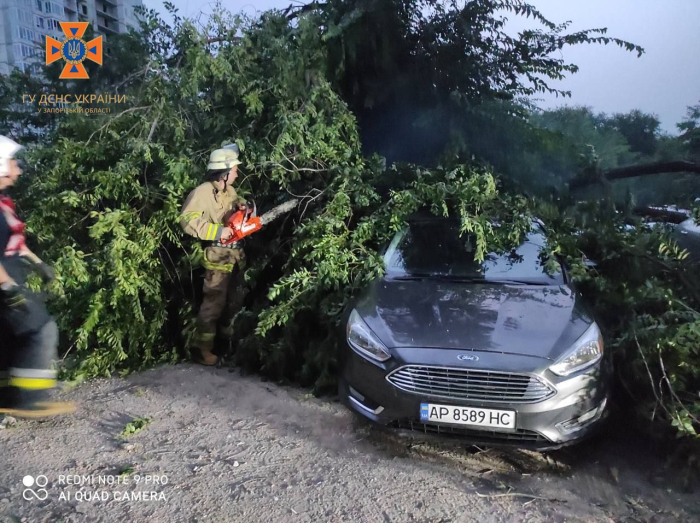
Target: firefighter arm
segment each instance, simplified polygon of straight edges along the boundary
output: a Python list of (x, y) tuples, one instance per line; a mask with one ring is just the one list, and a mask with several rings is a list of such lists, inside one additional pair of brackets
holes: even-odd
[(21, 256), (24, 256), (28, 258), (35, 264), (39, 264), (43, 263), (43, 261), (25, 245), (21, 248), (20, 253)]
[(205, 206), (203, 202), (199, 202), (196, 194), (194, 191), (185, 203), (179, 221), (181, 226), (185, 233), (200, 239), (210, 241), (219, 241), (226, 228), (224, 224), (213, 223), (207, 219), (206, 214), (203, 210)]

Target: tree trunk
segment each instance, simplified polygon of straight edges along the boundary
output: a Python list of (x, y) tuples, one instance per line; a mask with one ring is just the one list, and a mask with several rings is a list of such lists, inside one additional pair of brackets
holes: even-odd
[(672, 161), (670, 162), (662, 162), (647, 164), (637, 165), (614, 169), (605, 172), (604, 177), (608, 180), (614, 180), (635, 177), (657, 174), (683, 172), (696, 174), (700, 174), (700, 164), (696, 164), (688, 161)]
[(671, 173), (679, 173), (700, 174), (700, 164), (687, 161), (670, 161), (636, 165), (613, 169), (603, 172), (601, 178), (582, 178), (576, 177), (570, 181), (569, 187), (573, 190), (600, 182), (604, 179), (608, 181), (652, 175)]

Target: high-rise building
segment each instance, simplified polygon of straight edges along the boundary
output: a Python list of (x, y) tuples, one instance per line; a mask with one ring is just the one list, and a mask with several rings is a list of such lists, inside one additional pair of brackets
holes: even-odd
[(0, 0), (0, 74), (8, 74), (15, 67), (25, 71), (42, 63), (45, 38), (46, 34), (62, 41), (65, 37), (58, 22), (67, 21), (81, 21), (90, 22), (96, 36), (103, 35), (106, 49), (110, 35), (128, 32), (130, 28), (139, 29), (138, 20), (135, 8), (143, 5), (141, 0)]

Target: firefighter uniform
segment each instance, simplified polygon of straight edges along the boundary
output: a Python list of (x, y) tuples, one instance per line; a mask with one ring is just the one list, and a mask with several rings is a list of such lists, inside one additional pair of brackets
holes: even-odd
[(211, 352), (217, 332), (222, 340), (230, 340), (233, 334), (232, 321), (234, 315), (242, 305), (245, 294), (244, 289), (243, 270), (245, 266), (245, 255), (241, 245), (236, 242), (224, 247), (219, 241), (227, 220), (243, 201), (238, 196), (233, 188), (229, 186), (222, 190), (210, 182), (205, 182), (191, 192), (184, 205), (180, 219), (180, 224), (185, 232), (208, 243), (204, 250), (202, 264), (205, 269), (203, 292), (203, 301), (198, 314), (196, 327), (195, 346), (204, 352)]

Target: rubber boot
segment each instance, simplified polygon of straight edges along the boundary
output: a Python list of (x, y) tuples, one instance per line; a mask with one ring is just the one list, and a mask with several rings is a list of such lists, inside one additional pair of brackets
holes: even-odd
[(3, 403), (0, 407), (0, 414), (10, 415), (14, 417), (30, 419), (38, 419), (50, 417), (58, 415), (71, 413), (75, 411), (75, 405), (69, 402), (65, 402), (51, 401), (46, 390), (23, 390), (16, 387), (7, 387), (4, 394)]
[(217, 364), (219, 359), (214, 353), (209, 350), (203, 349), (193, 349), (193, 360), (198, 363), (204, 365), (209, 366), (213, 366)]

